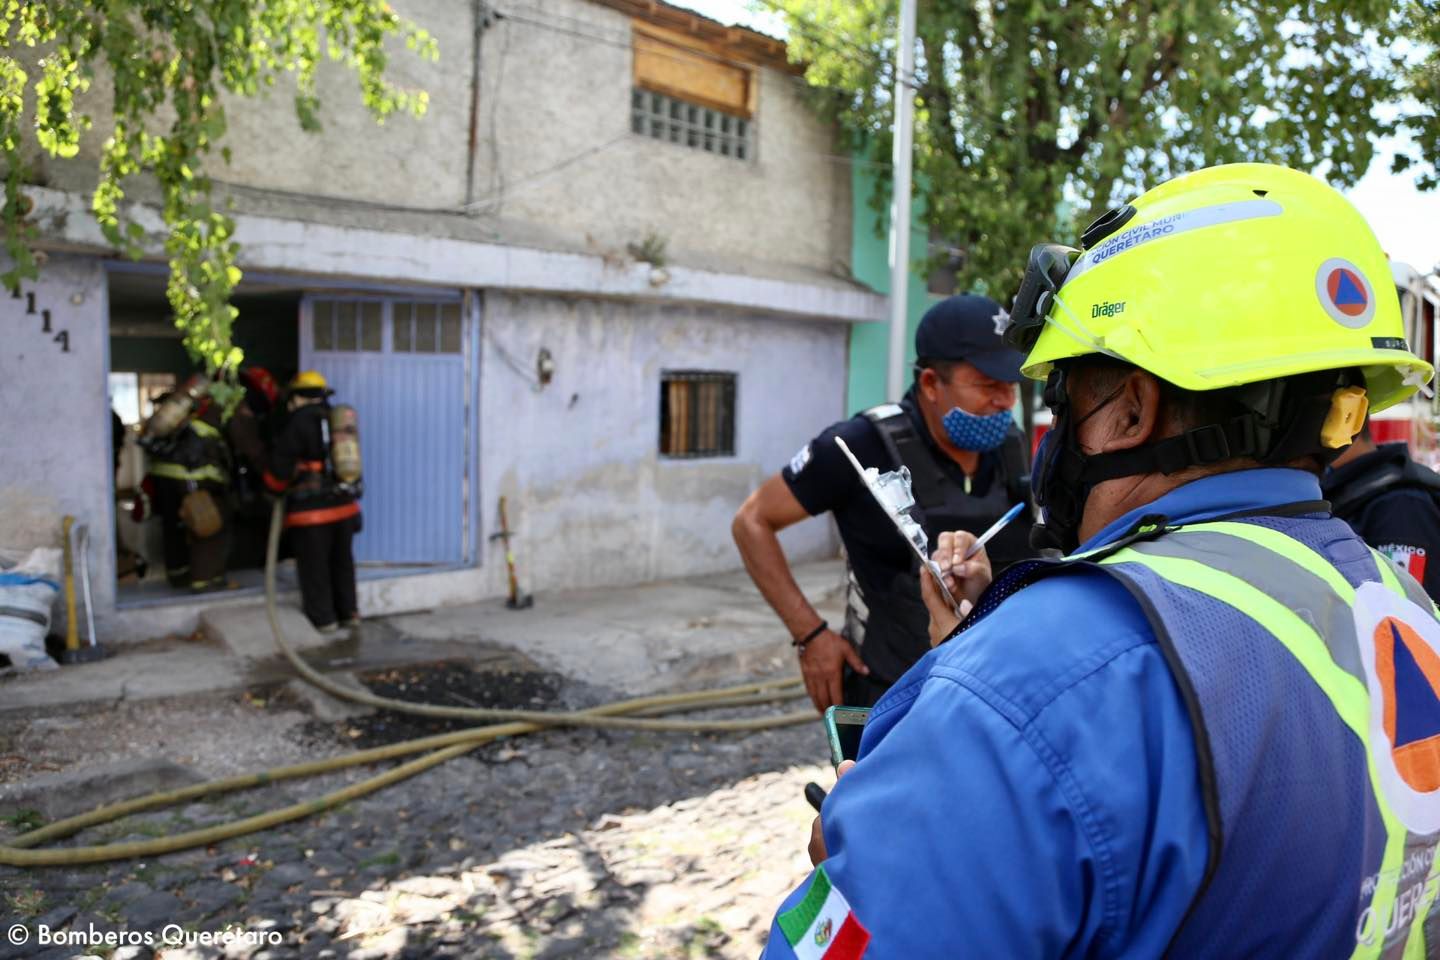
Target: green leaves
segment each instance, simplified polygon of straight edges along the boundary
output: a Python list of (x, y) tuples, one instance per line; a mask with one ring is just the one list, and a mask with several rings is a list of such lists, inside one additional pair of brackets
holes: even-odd
[[(1275, 160), (1304, 169), (1320, 168), (1337, 184), (1354, 184), (1373, 160), (1375, 140), (1403, 128), (1430, 160), (1419, 182), (1434, 186), (1434, 162), (1440, 152), (1440, 0), (1409, 0), (1398, 7), (1384, 0), (1170, 0), (1160, 4), (1118, 0), (1075, 2), (957, 2), (920, 5), (917, 30), (915, 169), (932, 226), (968, 254), (961, 282), (1009, 299), (1031, 244), (1048, 239), (1074, 241), (1085, 224), (1109, 207), (1164, 179), (1204, 166), (1245, 160)], [(789, 14), (791, 55), (807, 64), (807, 81), (829, 90), (828, 109), (855, 141), (869, 143), (869, 160), (888, 160), (894, 30), (894, 0), (782, 0)], [(1412, 95), (1399, 119), (1376, 106), (1401, 100)]]
[(1408, 138), (1415, 156), (1397, 155), (1393, 163), (1396, 170), (1416, 167), (1416, 182), (1423, 189), (1434, 189), (1440, 182), (1437, 169), (1440, 165), (1440, 0), (1412, 0), (1404, 5), (1403, 33), (1414, 46), (1413, 54), (1401, 67), (1406, 98), (1396, 125)]
[[(288, 74), (296, 84), (295, 107), (303, 130), (319, 130), (321, 107), (314, 80), (321, 48), (354, 71), (364, 103), (378, 123), (397, 110), (422, 116), (429, 104), (426, 92), (395, 87), (387, 78), (385, 44), (396, 39), (414, 54), (433, 61), (439, 55), (434, 37), (403, 18), (382, 0), (167, 0), (0, 0), (0, 160), (4, 165), (3, 245), (16, 266), (0, 278), (11, 289), (37, 272), (32, 245), (37, 237), (22, 190), (31, 175), (22, 159), (27, 134), (51, 156), (74, 157), (91, 122), (74, 104), (103, 66), (113, 104), (114, 133), (100, 146), (99, 179), (91, 198), (91, 211), (109, 243), (136, 259), (147, 249), (147, 230), (127, 212), (125, 183), (142, 172), (159, 186), (170, 272), (167, 295), (188, 352), (222, 387), (244, 358), (230, 340), (236, 312), (228, 299), (241, 278), (233, 220), (214, 209), (208, 168), (217, 145), (223, 162), (229, 163), (229, 149), (219, 144), (228, 126), (220, 95), (252, 96)], [(38, 75), (31, 77), (8, 52), (20, 47), (41, 48)], [(27, 100), (34, 116), (24, 117)]]

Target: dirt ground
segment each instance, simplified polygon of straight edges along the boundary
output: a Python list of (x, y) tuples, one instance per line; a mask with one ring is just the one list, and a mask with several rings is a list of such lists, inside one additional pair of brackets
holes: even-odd
[[(254, 835), (156, 858), (79, 868), (0, 869), (0, 913), (30, 930), (28, 944), (0, 944), (0, 956), (63, 957), (86, 951), (39, 943), (39, 931), (165, 931), (176, 945), (118, 946), (113, 957), (495, 957), (751, 957), (760, 951), (777, 903), (809, 872), (804, 850), (812, 812), (801, 796), (807, 780), (830, 784), (821, 727), (813, 723), (741, 735), (558, 730), (493, 742), (411, 779), (323, 814)], [(145, 757), (163, 757), (206, 779), (253, 771), (451, 729), (459, 724), (388, 713), (334, 717), (289, 687), (272, 684), (237, 694), (101, 706), (70, 716), (32, 719), (0, 732), (0, 784)], [(369, 671), (361, 680), (384, 696), (476, 706), (576, 709), (617, 698), (618, 693), (536, 669), (476, 669), (459, 659)], [(311, 798), (371, 775), (376, 768), (356, 768), (130, 817), (83, 833), (64, 845), (145, 839), (214, 824)], [(1, 809), (0, 840), (34, 824), (34, 816)], [(716, 717), (796, 710), (804, 701), (707, 713)], [(228, 929), (251, 937), (217, 946), (182, 940)]]

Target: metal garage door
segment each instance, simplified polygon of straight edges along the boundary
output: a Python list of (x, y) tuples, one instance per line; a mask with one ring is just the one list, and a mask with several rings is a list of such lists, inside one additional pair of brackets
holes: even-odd
[(319, 369), (335, 391), (334, 402), (352, 404), (358, 411), (365, 476), (364, 529), (355, 546), (356, 561), (398, 564), (450, 564), (462, 562), (468, 546), (467, 515), (466, 343), (471, 342), (470, 324), (459, 299), (410, 299), (321, 296), (308, 296), (302, 304), (301, 369)]

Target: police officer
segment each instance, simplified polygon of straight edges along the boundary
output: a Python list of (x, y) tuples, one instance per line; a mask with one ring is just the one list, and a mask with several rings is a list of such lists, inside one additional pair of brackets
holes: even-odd
[(1037, 454), (1034, 489), (1050, 534), (1070, 555), (1018, 564), (997, 579), (959, 628), (926, 573), (926, 600), (943, 640), (873, 708), (858, 754), (825, 801), (810, 850), (819, 868), (781, 907), (764, 954), (773, 960), (799, 955), (914, 960), (956, 957), (1436, 957), (1434, 852), (1440, 837), (1440, 623), (1419, 583), (1367, 548), (1321, 499), (1319, 472), (1362, 426), (1366, 401), (1377, 410), (1406, 399), (1434, 370), (1406, 349), (1386, 256), (1361, 216), (1338, 192), (1306, 174), (1265, 164), (1210, 168), (1160, 185), (1086, 230), (1081, 252), (1049, 244), (1035, 248), (1013, 311), (1015, 341), (1030, 348), (1024, 373), (1044, 378), (1055, 425)]
[(269, 491), (286, 496), (285, 526), (296, 562), (304, 613), (316, 628), (325, 633), (336, 631), (338, 625), (352, 627), (359, 624), (352, 542), (360, 527), (360, 507), (354, 494), (336, 482), (328, 438), (331, 392), (323, 375), (316, 371), (303, 371), (289, 385), (288, 414), (276, 437), (262, 479)]
[[(231, 478), (229, 452), (221, 432), (221, 409), (206, 396), (196, 399), (194, 412), (172, 432), (163, 436), (148, 436), (142, 440), (149, 454), (146, 477), (141, 486), (161, 519), (167, 580), (173, 586), (201, 592), (228, 588), (226, 570), (231, 528), (228, 492)], [(163, 405), (168, 395), (156, 404)]]
[(1363, 540), (1391, 558), (1422, 583), (1432, 598), (1440, 599), (1440, 475), (1412, 460), (1406, 443), (1375, 444), (1368, 423), (1353, 445), (1338, 457), (1322, 481), (1322, 489), (1336, 516), (1347, 521)]
[[(885, 471), (908, 467), (917, 506), (914, 513), (933, 543), (941, 530), (982, 532), (1027, 495), (1028, 472), (1024, 440), (1012, 417), (1022, 355), (1004, 343), (1001, 334), (1009, 316), (989, 297), (967, 294), (942, 300), (927, 311), (916, 330), (915, 382), (899, 403), (880, 406), (829, 427), (798, 451), (788, 466), (757, 489), (737, 512), (731, 530), (752, 579), (793, 636), (808, 691), (818, 711), (840, 703), (870, 705), (928, 649), (925, 610), (918, 593), (917, 562), (908, 544), (865, 487), (834, 440), (841, 437), (863, 465)], [(816, 613), (795, 583), (776, 535), (787, 526), (827, 511), (834, 515), (846, 552), (849, 569), (846, 622), (838, 633)], [(991, 543), (989, 555), (997, 569), (1029, 555), (1028, 523), (1015, 523)]]

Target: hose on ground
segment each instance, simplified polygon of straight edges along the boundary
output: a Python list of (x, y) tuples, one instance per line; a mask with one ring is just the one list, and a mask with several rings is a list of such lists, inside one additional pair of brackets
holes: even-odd
[(547, 726), (577, 726), (674, 732), (750, 731), (813, 721), (817, 715), (809, 710), (769, 717), (704, 721), (677, 721), (617, 716), (586, 711), (546, 711), (464, 707), (417, 703), (382, 696), (338, 684), (314, 669), (293, 649), (285, 637), (279, 620), (274, 579), (284, 501), (277, 500), (274, 507), (268, 543), (265, 577), (266, 611), (278, 646), (299, 675), (309, 683), (339, 699), (392, 711), (434, 718), (478, 720), (488, 722), (519, 722)]
[[(653, 717), (671, 712), (751, 705), (804, 696), (798, 679), (753, 683), (715, 690), (634, 698), (580, 711), (555, 712), (452, 707), (395, 700), (343, 687), (311, 668), (285, 640), (275, 601), (275, 572), (284, 502), (276, 502), (267, 547), (265, 586), (267, 615), (278, 646), (304, 680), (339, 698), (384, 709), (426, 716), (490, 721), (490, 725), (426, 737), (328, 758), (156, 793), (110, 805), (27, 832), (0, 847), (0, 864), (21, 867), (77, 865), (156, 856), (221, 842), (324, 812), (417, 774), (493, 740), (559, 726), (582, 726), (678, 732), (755, 730), (815, 721), (815, 713), (806, 711), (740, 720), (706, 721), (660, 721)], [(316, 798), (264, 813), (175, 835), (132, 842), (43, 850), (29, 848), (124, 816), (201, 798), (428, 751), (434, 751), (354, 784)]]

